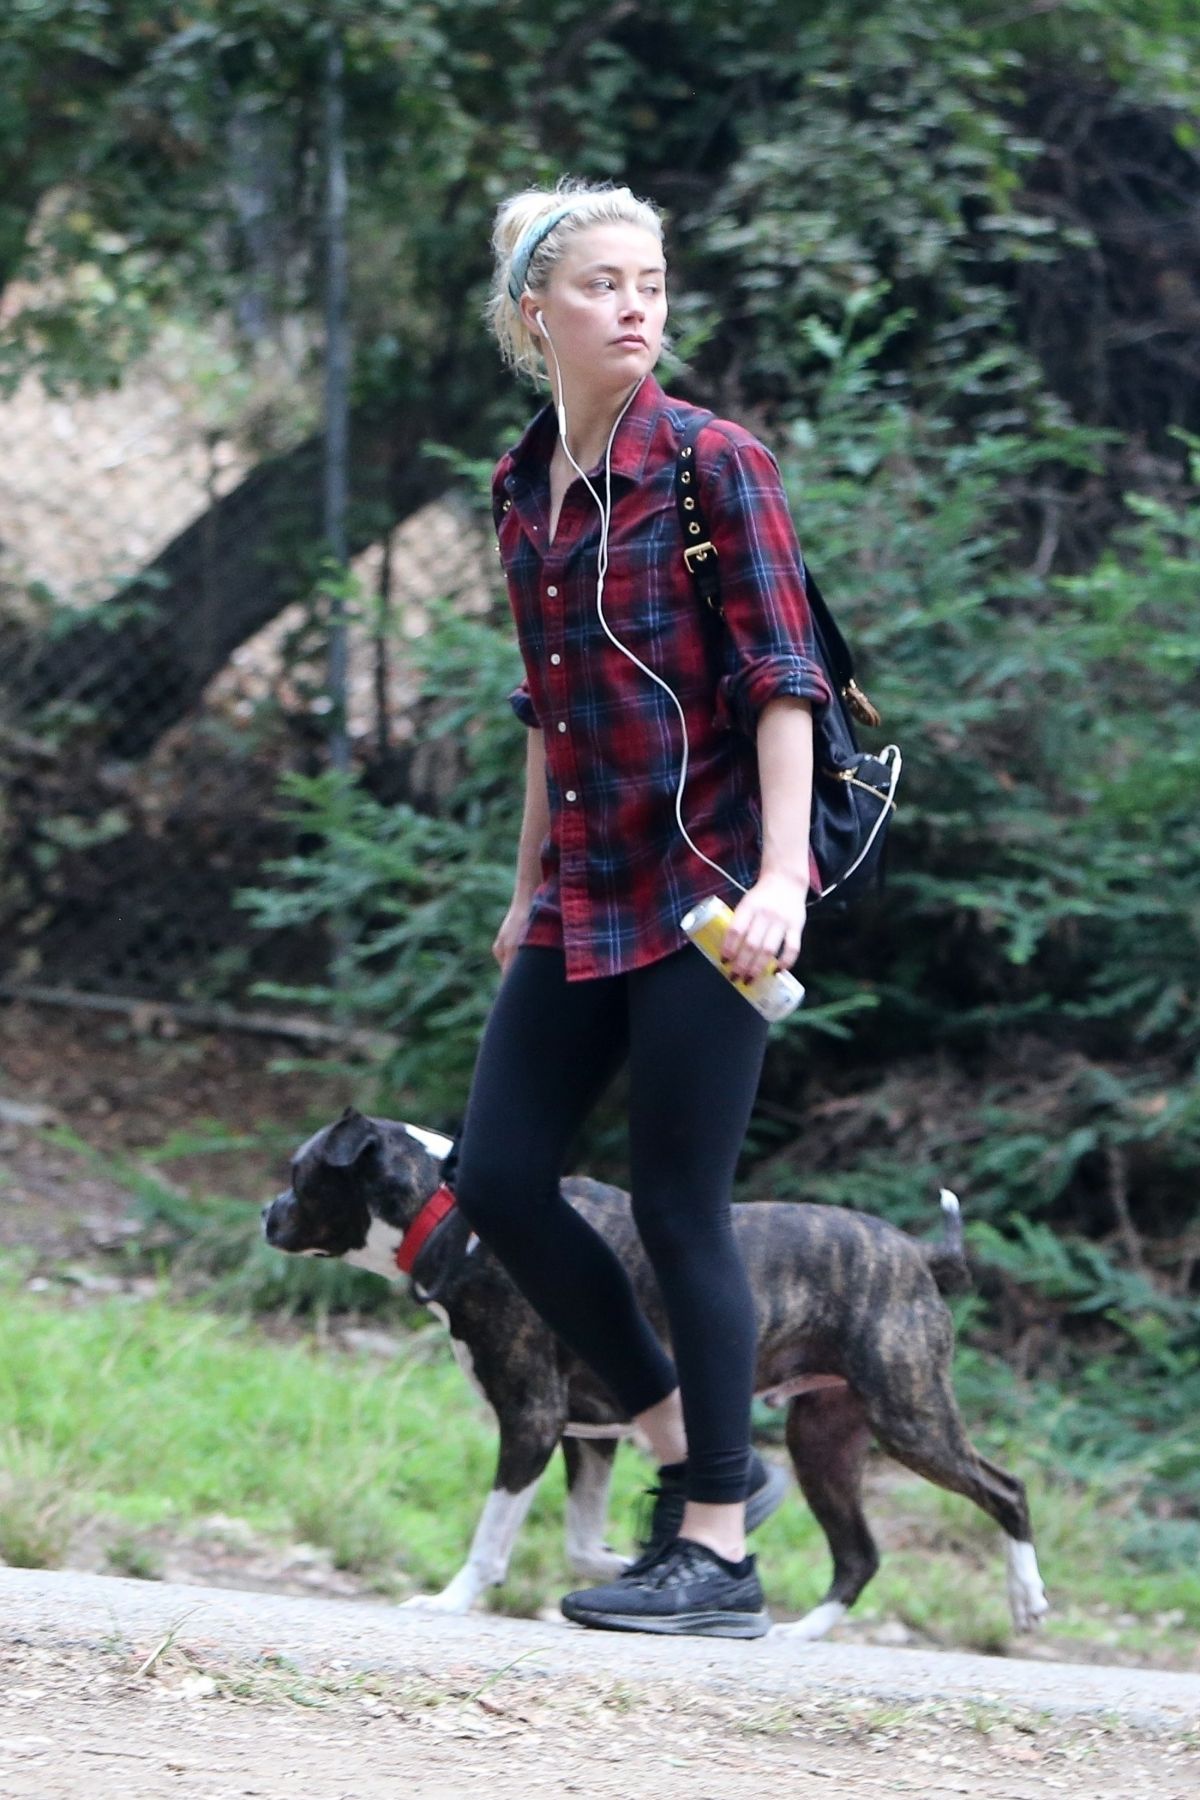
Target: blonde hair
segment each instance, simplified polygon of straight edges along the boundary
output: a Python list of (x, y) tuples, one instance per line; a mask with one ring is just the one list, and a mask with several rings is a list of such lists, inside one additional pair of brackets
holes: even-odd
[(494, 266), (492, 283), (484, 317), (506, 364), (536, 382), (547, 380), (540, 352), (540, 338), (528, 328), (511, 290), (526, 258), (522, 256), (514, 272), (514, 257), (528, 233), (569, 207), (528, 256), (521, 286), (535, 293), (543, 293), (571, 235), (604, 224), (630, 224), (649, 231), (662, 243), (663, 217), (653, 203), (637, 199), (628, 187), (561, 177), (553, 190), (529, 189), (510, 197), (497, 208), (492, 235)]

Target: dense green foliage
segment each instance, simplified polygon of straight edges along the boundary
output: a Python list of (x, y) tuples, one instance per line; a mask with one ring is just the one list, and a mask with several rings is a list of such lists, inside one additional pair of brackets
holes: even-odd
[[(1046, 81), (1063, 85), (1063, 130), (1079, 133), (1068, 93), (1112, 93), (1194, 153), (1195, 48), (1184, 17), (1188, 0), (1068, 0), (1007, 14), (977, 0), (826, 0), (798, 11), (779, 0), (749, 0), (733, 14), (723, 0), (651, 1), (603, 13), (582, 0), (374, 0), (184, 0), (170, 8), (111, 0), (20, 0), (0, 29), (0, 281), (34, 275), (43, 285), (5, 333), (9, 374), (35, 362), (49, 379), (112, 380), (163, 304), (204, 316), (229, 301), (249, 342), (312, 303), (319, 275), (323, 53), (330, 21), (341, 21), (345, 48), (359, 389), (366, 394), (419, 388), (436, 362), (442, 379), (515, 416), (478, 325), (488, 218), (498, 196), (533, 177), (622, 174), (668, 207), (685, 340), (699, 349), (698, 378), (735, 400), (788, 408), (813, 357), (803, 326), (853, 301), (880, 316), (910, 309), (891, 364), (911, 380), (986, 349), (978, 394), (994, 402), (1009, 389), (1002, 303), (1023, 266), (1071, 242), (1094, 246), (1087, 219), (1025, 191), (1043, 148), (1029, 98)], [(1185, 215), (1186, 195), (1164, 178), (1144, 198), (1149, 218)]]

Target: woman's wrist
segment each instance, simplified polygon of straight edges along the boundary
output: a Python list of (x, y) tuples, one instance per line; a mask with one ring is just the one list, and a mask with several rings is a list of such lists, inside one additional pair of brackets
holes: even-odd
[(805, 866), (801, 868), (795, 864), (764, 861), (760, 869), (759, 880), (772, 879), (784, 881), (800, 891), (806, 897), (811, 887), (810, 873), (806, 857)]

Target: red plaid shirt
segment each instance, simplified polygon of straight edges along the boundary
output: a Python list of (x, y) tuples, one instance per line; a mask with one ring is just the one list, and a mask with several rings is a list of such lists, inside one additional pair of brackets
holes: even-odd
[[(831, 693), (814, 651), (799, 550), (774, 457), (747, 430), (719, 418), (701, 430), (696, 453), (702, 502), (719, 562), (724, 625), (698, 599), (684, 560), (674, 492), (675, 459), (682, 431), (696, 408), (664, 394), (652, 374), (646, 377), (618, 427), (611, 454), (612, 509), (603, 611), (612, 633), (675, 690), (687, 721), (688, 771), (680, 811), (698, 847), (736, 878), (728, 881), (695, 854), (679, 830), (674, 810), (683, 748), (679, 714), (669, 696), (607, 638), (595, 607), (600, 510), (578, 476), (566, 491), (553, 543), (549, 543), (549, 463), (558, 431), (553, 407), (547, 404), (493, 472), (493, 502), (500, 552), (527, 678), (509, 696), (519, 719), (544, 731), (550, 830), (541, 847), (541, 875), (521, 943), (563, 947), (568, 980), (612, 975), (654, 962), (688, 942), (678, 923), (689, 908), (714, 893), (733, 906), (758, 878), (763, 841), (756, 743), (757, 715), (775, 695), (798, 695), (825, 704)], [(603, 497), (603, 464), (588, 476)]]

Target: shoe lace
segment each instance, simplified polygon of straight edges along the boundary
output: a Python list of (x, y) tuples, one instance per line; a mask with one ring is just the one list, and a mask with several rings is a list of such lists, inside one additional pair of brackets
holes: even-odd
[(706, 1569), (706, 1559), (689, 1540), (675, 1538), (657, 1553), (644, 1559), (643, 1582), (648, 1589), (658, 1590), (683, 1583)]
[(676, 1535), (683, 1516), (684, 1498), (682, 1489), (678, 1484), (661, 1482), (644, 1490), (637, 1523), (638, 1541), (644, 1549), (648, 1549), (657, 1542), (668, 1540)]

